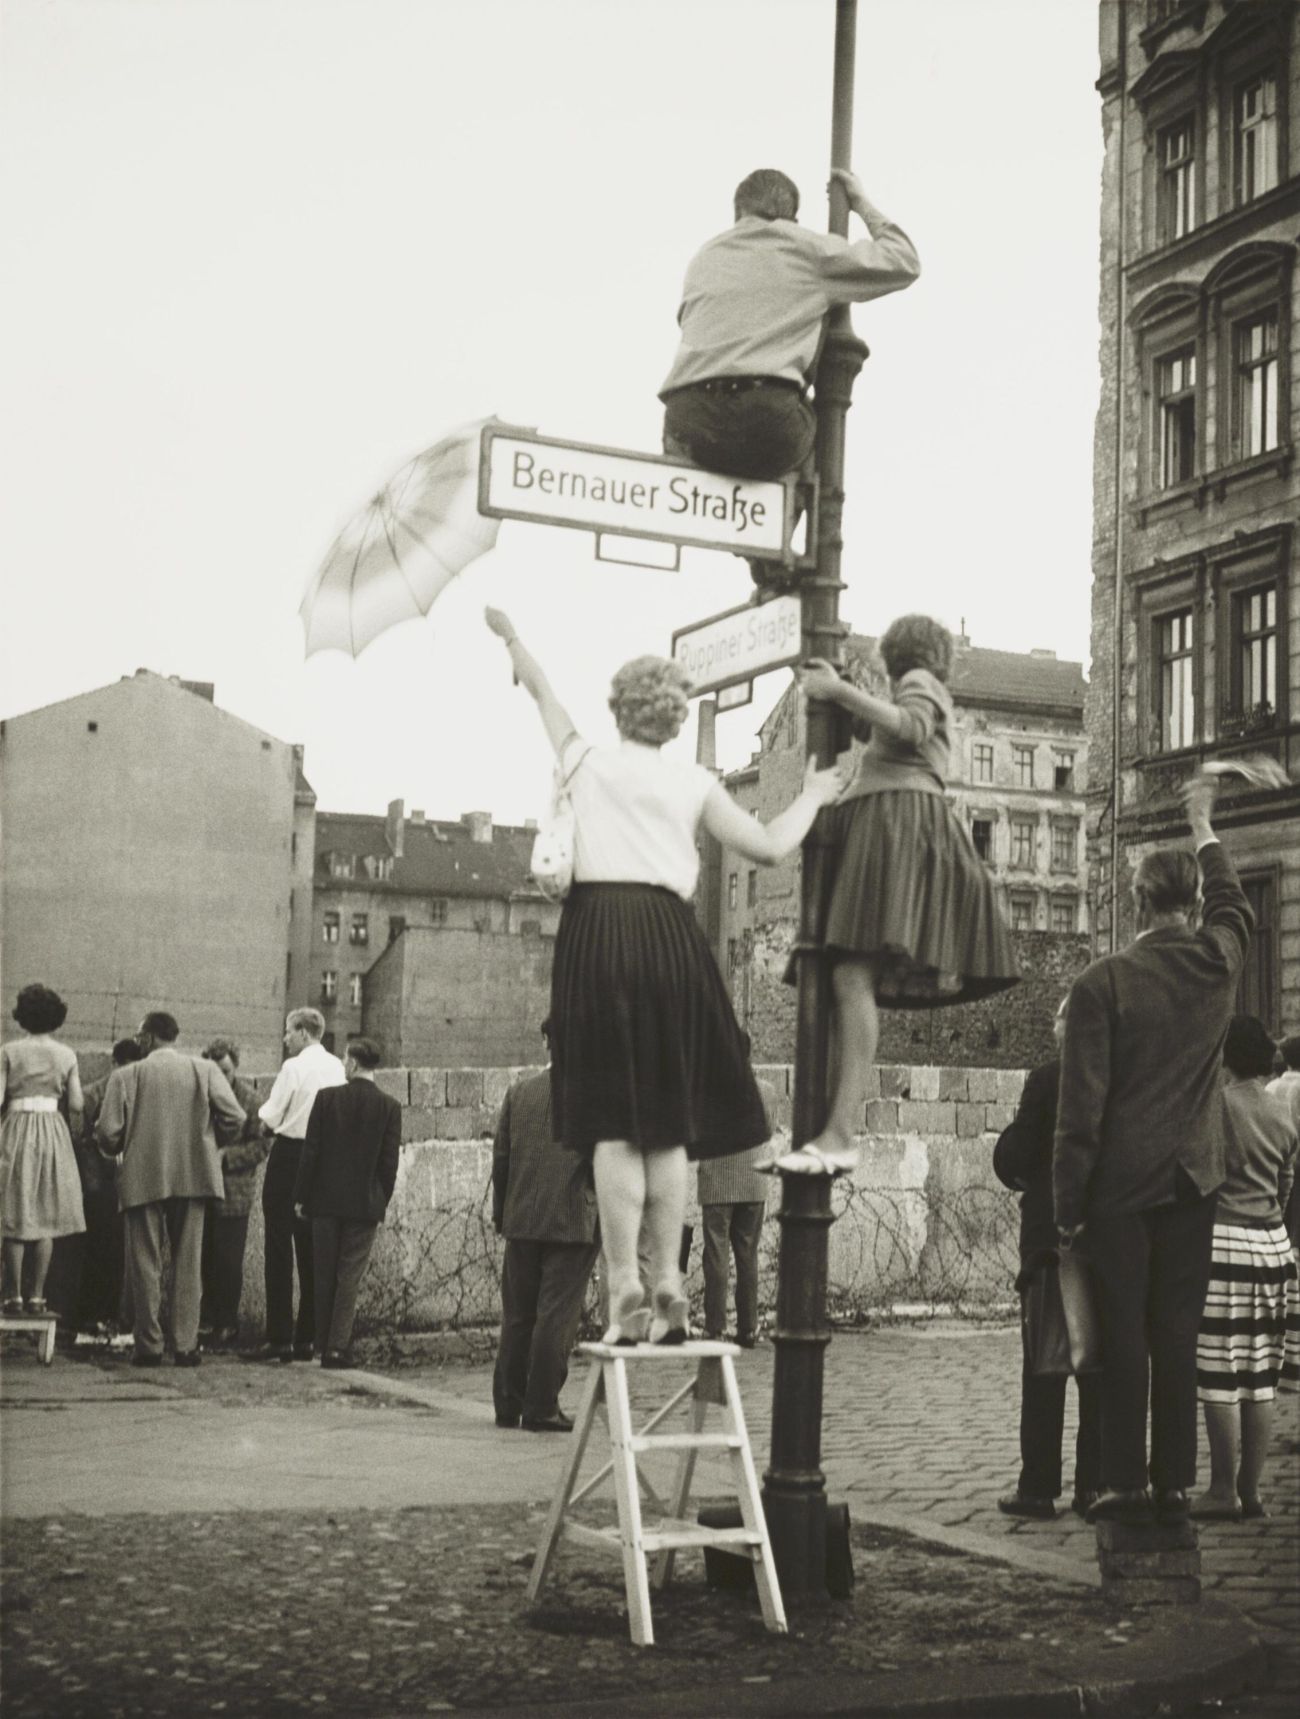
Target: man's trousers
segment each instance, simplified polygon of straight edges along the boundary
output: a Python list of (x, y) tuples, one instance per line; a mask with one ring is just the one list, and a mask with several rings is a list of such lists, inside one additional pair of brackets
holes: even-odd
[[(1089, 1217), (1081, 1241), (1094, 1268), (1103, 1342), (1101, 1480), (1105, 1488), (1139, 1491), (1149, 1483), (1159, 1490), (1188, 1489), (1195, 1484), (1197, 1447), (1196, 1342), (1210, 1274), (1215, 1195), (1208, 1195), (1121, 1215)], [(1148, 1394), (1150, 1399), (1150, 1461), (1148, 1467), (1146, 1441)]]
[[(1044, 1375), (1031, 1372), (1026, 1358), (1022, 1366), (1020, 1429), (1021, 1468), (1017, 1491), (1024, 1497), (1055, 1499), (1062, 1492), (1062, 1446), (1068, 1378), (1064, 1375)], [(1077, 1375), (1078, 1424), (1073, 1475), (1073, 1493), (1077, 1495), (1101, 1490), (1100, 1469), (1102, 1380), (1099, 1372)]]
[(315, 1324), (316, 1346), (323, 1356), (327, 1351), (346, 1352), (350, 1345), (360, 1281), (370, 1255), (378, 1225), (373, 1222), (360, 1222), (328, 1217), (311, 1219), (311, 1230), (314, 1267)]
[(729, 1255), (734, 1257), (736, 1277), (735, 1283), (736, 1335), (747, 1339), (756, 1335), (758, 1320), (758, 1271), (759, 1243), (766, 1210), (765, 1202), (704, 1204), (703, 1209), (703, 1259), (705, 1332), (711, 1336), (721, 1336), (727, 1328), (727, 1303)]
[[(312, 1347), (315, 1332), (313, 1257), (311, 1222), (295, 1218), (293, 1196), (303, 1145), (302, 1140), (276, 1135), (267, 1163), (261, 1195), (264, 1220), (266, 1339), (271, 1348)], [(293, 1298), (295, 1258), (297, 1266), (299, 1300), (296, 1324), (294, 1318)]]
[(200, 1323), (214, 1331), (230, 1331), (238, 1328), (249, 1213), (221, 1213), (215, 1207), (207, 1216), (203, 1244), (202, 1267), (203, 1294)]
[(575, 1341), (587, 1285), (599, 1252), (599, 1244), (506, 1240), (502, 1282), (503, 1317), (493, 1384), (494, 1403), (498, 1419), (551, 1419), (557, 1412), (559, 1394), (567, 1377), (569, 1355)]
[(172, 1276), (169, 1325), (173, 1349), (178, 1355), (197, 1348), (201, 1287), (201, 1259), (206, 1199), (174, 1197), (157, 1202), (125, 1209), (127, 1272), (132, 1294), (135, 1353), (160, 1356), (164, 1347), (160, 1318), (164, 1232), (171, 1250)]

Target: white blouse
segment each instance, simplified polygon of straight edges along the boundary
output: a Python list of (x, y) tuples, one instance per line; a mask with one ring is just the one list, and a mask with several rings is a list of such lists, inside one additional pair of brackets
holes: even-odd
[(568, 790), (576, 817), (574, 882), (637, 882), (665, 887), (690, 901), (698, 879), (699, 857), (694, 840), (704, 804), (716, 778), (703, 766), (664, 758), (659, 748), (624, 739), (612, 748), (592, 747), (582, 755), (588, 743), (576, 734), (566, 741), (561, 756), (561, 774), (569, 775)]

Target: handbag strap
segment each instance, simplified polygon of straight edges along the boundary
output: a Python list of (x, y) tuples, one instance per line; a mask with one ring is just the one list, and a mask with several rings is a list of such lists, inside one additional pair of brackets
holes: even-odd
[(567, 773), (561, 778), (557, 763), (556, 781), (557, 793), (567, 792), (568, 786), (577, 770), (593, 748), (592, 743), (587, 743)]

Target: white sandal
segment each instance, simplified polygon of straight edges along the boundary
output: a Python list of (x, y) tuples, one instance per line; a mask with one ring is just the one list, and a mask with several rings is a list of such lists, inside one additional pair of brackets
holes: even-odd
[(854, 1149), (844, 1152), (829, 1151), (812, 1142), (777, 1159), (774, 1166), (778, 1171), (805, 1174), (824, 1174), (832, 1176), (853, 1172), (860, 1161), (860, 1154)]

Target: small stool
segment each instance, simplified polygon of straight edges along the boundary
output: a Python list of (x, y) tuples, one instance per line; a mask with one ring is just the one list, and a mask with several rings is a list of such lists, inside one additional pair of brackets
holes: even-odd
[[(535, 1602), (543, 1588), (557, 1544), (562, 1539), (622, 1556), (631, 1639), (638, 1646), (654, 1645), (647, 1558), (655, 1555), (654, 1586), (659, 1590), (669, 1582), (677, 1549), (725, 1546), (751, 1558), (764, 1623), (770, 1632), (785, 1634), (787, 1627), (733, 1364), (739, 1347), (719, 1341), (690, 1341), (678, 1346), (580, 1344), (592, 1361), (572, 1435), (572, 1447), (542, 1534), (527, 1589), (527, 1600)], [(729, 1455), (743, 1526), (713, 1529), (685, 1519), (697, 1452), (724, 1449)], [(633, 1365), (661, 1366), (683, 1360), (694, 1362), (694, 1375), (636, 1432), (632, 1426), (627, 1371)], [(569, 1520), (566, 1514), (613, 1473), (618, 1509), (618, 1526), (598, 1530)], [(671, 1498), (666, 1508), (636, 1464), (639, 1453), (657, 1449), (681, 1452)], [(598, 1407), (603, 1405), (613, 1458), (579, 1489), (574, 1489)], [(679, 1404), (691, 1402), (691, 1430), (659, 1433), (654, 1431)], [(729, 1424), (726, 1431), (704, 1431), (709, 1403), (723, 1407)], [(642, 1522), (641, 1491), (662, 1518), (649, 1525)]]
[(49, 1365), (54, 1359), (57, 1322), (55, 1314), (13, 1315), (0, 1313), (0, 1329), (17, 1331), (24, 1330), (37, 1332), (37, 1356), (42, 1364)]

